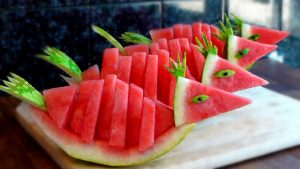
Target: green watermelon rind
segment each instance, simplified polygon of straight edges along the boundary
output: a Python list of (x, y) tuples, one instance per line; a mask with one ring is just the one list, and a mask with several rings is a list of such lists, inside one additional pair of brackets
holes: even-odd
[(207, 56), (204, 66), (202, 76), (202, 83), (206, 85), (211, 85), (211, 80), (214, 73), (215, 68), (218, 61), (218, 57), (219, 58), (217, 55), (209, 53)]
[[(127, 153), (119, 155), (118, 153), (108, 151), (102, 148), (100, 144), (89, 144), (81, 142), (77, 139), (72, 139), (72, 137), (77, 138), (74, 134), (71, 138), (63, 137), (63, 132), (54, 125), (48, 124), (42, 121), (40, 115), (36, 115), (42, 112), (33, 113), (33, 120), (46, 136), (56, 144), (66, 153), (71, 157), (77, 159), (109, 166), (129, 166), (142, 164), (148, 162), (157, 158), (165, 154), (174, 148), (182, 141), (195, 126), (195, 124), (191, 124), (180, 127), (176, 127), (171, 129), (162, 135), (155, 141), (155, 145), (148, 150), (143, 152), (139, 152), (137, 148), (129, 152), (130, 154)], [(29, 112), (36, 111), (30, 107), (27, 103), (25, 108)]]
[(230, 35), (228, 39), (228, 47), (227, 51), (228, 53), (227, 58), (230, 62), (234, 64), (238, 64), (239, 59), (236, 57), (238, 46), (238, 40), (236, 36), (232, 35)]

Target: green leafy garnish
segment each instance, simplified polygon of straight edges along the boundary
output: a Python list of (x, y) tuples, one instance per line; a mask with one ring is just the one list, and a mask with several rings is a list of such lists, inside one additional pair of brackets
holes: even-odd
[(260, 38), (260, 34), (255, 34), (251, 35), (248, 39), (251, 40), (256, 41)]
[(204, 102), (208, 100), (209, 98), (209, 96), (207, 95), (200, 95), (196, 96), (192, 98), (192, 102), (196, 104)]
[(234, 33), (238, 35), (240, 35), (242, 31), (242, 25), (244, 22), (241, 18), (236, 15), (232, 13), (231, 12), (231, 16), (233, 16), (233, 19), (232, 20), (234, 24), (233, 29), (234, 27)]
[(196, 42), (198, 46), (197, 47), (198, 51), (199, 50), (206, 58), (209, 53), (217, 55), (218, 53), (218, 48), (214, 45), (213, 45), (212, 41), (208, 41), (208, 40), (205, 34), (203, 33), (202, 32), (203, 45), (201, 42), (198, 38), (199, 37), (195, 37)]
[(0, 90), (5, 92), (22, 100), (36, 107), (45, 111), (46, 109), (45, 103), (43, 95), (39, 92), (25, 80), (19, 76), (13, 73), (10, 73), (10, 76), (7, 76), (8, 80), (3, 80), (3, 83), (6, 85), (0, 85)]
[(107, 32), (101, 28), (95, 25), (92, 25), (92, 30), (98, 34), (103, 37), (107, 40), (114, 46), (119, 49), (119, 50), (122, 54), (123, 55), (127, 56), (127, 54), (125, 50), (121, 44), (111, 35)]
[(214, 76), (216, 77), (223, 78), (227, 78), (233, 76), (235, 73), (235, 71), (230, 69), (225, 69), (220, 71), (215, 73)]
[(76, 63), (67, 55), (63, 52), (55, 48), (50, 47), (46, 47), (44, 50), (44, 53), (46, 54), (38, 54), (37, 57), (42, 59), (56, 66), (65, 72), (73, 78), (77, 83), (81, 82), (82, 78), (81, 75), (82, 73), (80, 69)]
[(180, 55), (178, 52), (177, 58), (178, 56), (178, 60), (177, 64), (172, 58), (170, 58), (170, 62), (172, 66), (173, 69), (172, 69), (165, 65), (165, 69), (167, 70), (176, 77), (177, 80), (179, 76), (180, 77), (185, 77), (186, 69), (186, 52), (184, 52), (184, 55), (182, 63), (180, 59)]
[[(229, 19), (226, 14), (224, 16), (225, 20), (225, 24), (221, 21), (219, 23), (221, 27), (221, 29), (219, 29), (219, 34), (215, 34), (214, 32), (214, 36), (215, 36), (219, 39), (223, 41), (227, 41), (229, 37), (229, 36), (234, 35), (233, 29), (229, 20)], [(226, 24), (226, 26), (224, 25)]]
[(245, 48), (241, 50), (236, 54), (236, 56), (235, 57), (239, 59), (243, 57), (249, 53), (250, 49), (249, 48)]
[(144, 44), (151, 45), (152, 41), (148, 38), (140, 34), (132, 32), (126, 32), (122, 34), (120, 38), (121, 39), (126, 42), (129, 43), (140, 44)]

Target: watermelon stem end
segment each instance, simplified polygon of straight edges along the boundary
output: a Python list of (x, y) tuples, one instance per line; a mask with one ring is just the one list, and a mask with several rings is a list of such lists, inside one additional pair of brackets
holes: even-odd
[(186, 52), (184, 52), (183, 60), (182, 63), (180, 59), (180, 55), (178, 52), (178, 60), (177, 64), (172, 58), (170, 58), (170, 62), (172, 66), (173, 69), (172, 69), (165, 65), (166, 66), (164, 66), (167, 71), (168, 71), (176, 77), (177, 80), (179, 76), (180, 77), (185, 77), (186, 71)]
[(126, 32), (120, 35), (122, 36), (119, 38), (126, 42), (128, 43), (141, 44), (151, 45), (152, 41), (150, 39), (143, 35), (137, 33), (131, 32)]
[(93, 25), (91, 26), (93, 31), (103, 37), (107, 40), (114, 46), (119, 49), (119, 50), (122, 54), (123, 55), (127, 56), (127, 54), (123, 46), (111, 35), (106, 31), (103, 29), (95, 25)]
[(82, 73), (80, 69), (74, 60), (69, 57), (68, 55), (56, 48), (50, 47), (47, 46), (44, 50), (44, 53), (46, 54), (39, 54), (35, 56), (37, 57), (48, 62), (49, 63), (59, 68), (65, 72), (74, 79), (75, 82), (80, 83), (82, 80)]
[(18, 74), (10, 73), (10, 76), (7, 76), (8, 80), (3, 80), (3, 83), (6, 85), (0, 85), (0, 90), (9, 94), (13, 96), (38, 108), (44, 111), (46, 110), (46, 104), (45, 106), (44, 96), (39, 92), (24, 79), (17, 75)]

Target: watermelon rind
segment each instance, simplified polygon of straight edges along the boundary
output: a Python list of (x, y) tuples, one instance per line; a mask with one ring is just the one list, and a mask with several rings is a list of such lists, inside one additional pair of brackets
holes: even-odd
[(243, 23), (242, 25), (241, 32), (241, 36), (244, 38), (248, 38), (252, 36), (251, 31), (251, 26), (249, 24)]
[(218, 56), (214, 54), (209, 53), (207, 56), (203, 70), (202, 77), (202, 83), (206, 85), (210, 85), (211, 83), (211, 78), (214, 73), (214, 70), (218, 60)]
[(22, 110), (28, 113), (32, 113), (34, 122), (41, 129), (44, 134), (70, 156), (74, 158), (90, 162), (111, 166), (128, 166), (142, 164), (148, 162), (157, 158), (163, 155), (171, 150), (176, 147), (176, 145), (180, 143), (195, 126), (195, 124), (183, 125), (185, 126), (171, 128), (155, 140), (155, 144), (150, 148), (144, 152), (140, 152), (135, 147), (124, 152), (112, 149), (102, 142), (97, 141), (92, 143), (86, 143), (81, 141), (79, 137), (71, 133), (66, 130), (59, 129), (51, 120), (44, 120), (49, 119), (47, 115), (43, 112), (33, 108), (24, 102), (22, 105), (21, 103)]
[(237, 44), (238, 40), (237, 37), (233, 35), (230, 35), (228, 39), (228, 47), (227, 51), (228, 53), (227, 58), (230, 62), (234, 64), (238, 64), (238, 60), (239, 60), (236, 56), (237, 51), (238, 43)]

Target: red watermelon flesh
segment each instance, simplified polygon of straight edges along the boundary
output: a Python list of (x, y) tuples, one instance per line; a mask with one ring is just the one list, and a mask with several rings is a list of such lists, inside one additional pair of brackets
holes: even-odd
[(187, 38), (190, 43), (192, 43), (193, 37), (192, 26), (188, 24), (185, 24), (183, 27), (183, 38)]
[(205, 61), (205, 57), (202, 54), (196, 47), (196, 45), (192, 44), (190, 44), (190, 45), (192, 52), (192, 62), (194, 63), (195, 71), (194, 76), (197, 81), (201, 81), (202, 77), (202, 74)]
[(128, 83), (127, 83), (120, 80), (117, 80), (114, 98), (114, 105), (112, 114), (110, 139), (109, 141), (109, 145), (119, 147), (124, 147), (126, 142), (126, 127), (127, 119), (128, 99), (129, 88)]
[(116, 74), (117, 72), (118, 67), (119, 51), (117, 48), (108, 48), (106, 49), (105, 50), (103, 56), (102, 68), (101, 73), (101, 79), (103, 79), (109, 74)]
[(224, 53), (225, 46), (225, 42), (217, 38), (213, 33), (218, 34), (219, 34), (219, 31), (217, 27), (213, 25), (210, 25), (211, 35), (211, 40), (214, 45), (218, 48), (218, 56), (223, 57), (221, 58), (226, 58), (226, 53)]
[(86, 142), (92, 142), (94, 139), (97, 122), (102, 95), (104, 80), (98, 80), (94, 82), (94, 85), (92, 90), (92, 94), (91, 94), (89, 99), (88, 104), (84, 113), (84, 116), (81, 135), (82, 140)]
[(170, 57), (176, 61), (179, 59), (177, 59), (178, 57), (178, 53), (180, 56), (181, 61), (182, 59), (182, 53), (180, 44), (179, 39), (172, 39), (171, 41), (170, 39), (168, 43), (169, 47)]
[[(268, 84), (269, 83), (265, 80), (245, 70), (239, 66), (231, 63), (230, 62), (215, 55), (213, 55), (209, 54), (207, 58), (207, 63), (205, 63), (205, 70), (206, 69), (210, 66), (216, 65), (214, 66), (216, 67), (211, 67), (211, 74), (209, 75), (207, 74), (202, 77), (210, 80), (206, 81), (208, 80), (203, 80), (202, 83), (206, 85), (212, 86), (225, 91), (229, 92), (233, 92), (246, 89), (253, 87), (260, 86)], [(235, 73), (234, 75), (230, 77), (222, 78), (214, 76), (214, 74), (220, 71), (225, 69), (229, 69), (234, 71)]]
[(142, 114), (143, 98), (143, 92), (142, 88), (139, 87), (134, 84), (131, 83), (129, 86), (128, 108), (127, 120), (126, 139), (126, 146), (129, 147), (138, 146), (139, 144), (140, 133), (141, 125)]
[(177, 38), (182, 38), (183, 36), (183, 26), (185, 25), (181, 24), (176, 24), (173, 26), (174, 36), (175, 40)]
[(144, 88), (144, 80), (146, 64), (146, 56), (147, 56), (145, 52), (134, 52), (132, 56), (132, 65), (131, 69), (130, 82), (133, 83), (142, 88)]
[(66, 128), (69, 123), (72, 114), (74, 103), (76, 99), (78, 88), (77, 86), (65, 86), (67, 87), (62, 87), (45, 90), (43, 93), (45, 99), (47, 110), (47, 112), (53, 121), (57, 124), (59, 128)]
[(100, 78), (100, 73), (99, 68), (97, 64), (96, 64), (92, 66), (83, 72), (82, 75), (83, 80), (99, 80)]
[(169, 101), (168, 105), (172, 107), (174, 106), (174, 97), (176, 85), (176, 78), (171, 74), (170, 75), (169, 91)]
[(163, 38), (159, 39), (158, 38), (157, 42), (159, 46), (160, 49), (168, 50), (169, 48), (168, 47), (168, 43), (167, 39)]
[(118, 69), (117, 71), (117, 75), (118, 79), (123, 80), (125, 82), (129, 83), (130, 81), (131, 66), (132, 62), (132, 57), (130, 56), (121, 56), (119, 59)]
[(174, 117), (174, 112), (172, 108), (159, 101), (156, 101), (155, 104), (155, 111), (156, 109), (155, 116), (155, 138), (159, 137), (159, 136), (171, 127), (173, 127), (175, 126)]
[(152, 100), (148, 98), (144, 97), (143, 104), (142, 115), (141, 128), (139, 144), (139, 151), (142, 152), (148, 149), (153, 146), (154, 142), (155, 130), (155, 102)]
[(193, 44), (196, 44), (195, 36), (196, 37), (199, 39), (203, 38), (202, 37), (202, 35), (201, 24), (202, 26), (201, 22), (195, 22), (197, 23), (193, 23), (192, 25), (193, 39), (192, 40)]
[[(250, 104), (251, 102), (250, 100), (212, 87), (206, 86), (198, 82), (194, 81), (184, 78), (179, 77), (177, 83), (175, 98), (175, 105), (174, 109), (175, 121), (176, 126), (180, 126), (186, 124), (194, 123), (213, 116), (239, 108), (246, 105)], [(205, 95), (209, 97), (207, 101), (196, 103), (190, 101), (195, 97), (200, 95)]]
[(106, 141), (108, 141), (110, 137), (111, 129), (111, 123), (112, 115), (114, 104), (114, 99), (115, 89), (117, 78), (117, 76), (115, 75), (108, 75), (105, 79), (103, 88), (103, 92), (101, 102), (100, 110), (99, 112), (97, 125), (96, 132), (96, 139), (100, 139)]
[(154, 100), (158, 99), (157, 98), (157, 86), (158, 68), (158, 56), (156, 55), (148, 55), (147, 60), (146, 68), (145, 73), (144, 90), (144, 94), (145, 96), (150, 98)]
[(134, 52), (145, 52), (148, 56), (149, 52), (149, 46), (145, 44), (134, 44), (136, 45), (132, 45), (124, 47), (125, 50), (128, 55), (128, 56), (132, 56)]
[(195, 78), (191, 73), (188, 67), (186, 67), (186, 72), (185, 77), (192, 80), (197, 80)]
[[(256, 26), (251, 25), (250, 28), (250, 35), (252, 35), (259, 34), (260, 36), (256, 41), (260, 43), (271, 44), (276, 44), (288, 36), (290, 34), (286, 31), (283, 31), (275, 30), (267, 28)], [(244, 38), (248, 38), (250, 37), (246, 37)]]
[(165, 68), (165, 66), (169, 67), (169, 52), (165, 50), (159, 50), (158, 53), (158, 69), (157, 86), (157, 96), (158, 100), (162, 101), (163, 103), (168, 104), (169, 100), (168, 96), (169, 94), (169, 83), (170, 74)]
[(150, 54), (152, 55), (156, 55), (157, 53), (160, 49), (159, 44), (157, 42), (153, 42), (150, 46)]
[[(210, 40), (211, 42), (211, 36), (210, 25), (208, 24), (201, 24), (201, 30), (203, 34), (205, 34), (209, 42)], [(205, 44), (202, 37), (202, 35), (201, 33), (200, 39), (199, 39), (201, 43), (205, 46)]]
[(196, 75), (195, 63), (193, 62), (192, 53), (190, 46), (190, 44), (187, 38), (180, 38), (179, 41), (181, 48), (182, 53), (186, 52), (186, 56), (187, 58), (186, 63), (188, 68), (190, 72), (189, 73), (194, 77), (196, 77), (197, 73)]
[(158, 40), (159, 39), (164, 38), (168, 40), (170, 40), (174, 38), (173, 28), (171, 26), (170, 28), (166, 28), (158, 29), (150, 30), (150, 34), (151, 38), (154, 42)]
[(86, 111), (88, 106), (89, 100), (93, 92), (93, 88), (95, 84), (95, 82), (94, 80), (90, 80), (88, 81), (84, 81), (80, 83), (79, 92), (78, 97), (75, 103), (75, 107), (73, 112), (70, 124), (70, 130), (79, 135), (81, 135), (82, 131), (83, 122), (84, 118), (85, 112)]
[[(264, 56), (271, 52), (277, 48), (277, 46), (273, 45), (264, 44), (260, 43), (254, 41), (239, 37), (235, 36), (231, 36), (231, 41), (236, 44), (237, 44), (236, 48), (233, 53), (236, 54), (240, 51), (246, 48), (250, 49), (249, 50), (248, 54), (239, 59), (237, 64), (242, 67), (246, 68), (248, 66), (252, 64)], [(235, 47), (230, 46), (232, 43), (228, 43), (228, 51), (229, 53), (229, 49), (233, 48)], [(228, 53), (228, 59), (231, 61), (229, 56), (230, 54)]]

